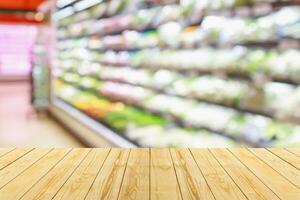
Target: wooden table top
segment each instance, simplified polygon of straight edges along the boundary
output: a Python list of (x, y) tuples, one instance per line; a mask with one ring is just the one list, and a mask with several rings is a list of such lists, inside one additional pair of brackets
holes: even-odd
[(98, 200), (131, 199), (143, 200), (148, 199), (168, 199), (172, 200), (181, 199), (221, 200), (248, 199), (261, 199), (276, 200), (280, 199), (293, 200), (300, 200), (300, 149), (282, 149), (278, 148), (264, 149), (154, 149), (70, 149), (19, 148), (15, 149), (0, 149), (0, 200), (13, 200), (20, 199), (24, 200), (61, 199), (71, 200), (76, 199)]

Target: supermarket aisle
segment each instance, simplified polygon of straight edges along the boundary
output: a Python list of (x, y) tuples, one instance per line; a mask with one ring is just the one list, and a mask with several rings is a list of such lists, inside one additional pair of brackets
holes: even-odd
[(26, 146), (43, 147), (82, 147), (82, 144), (74, 138), (52, 119), (47, 117), (43, 117), (37, 118), (34, 114), (29, 102), (29, 92), (30, 88), (29, 84), (21, 82), (17, 83), (0, 83), (0, 147), (22, 147)]

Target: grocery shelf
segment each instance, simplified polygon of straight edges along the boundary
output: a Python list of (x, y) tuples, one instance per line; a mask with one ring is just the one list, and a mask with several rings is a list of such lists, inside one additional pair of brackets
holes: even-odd
[[(181, 130), (206, 131), (212, 135), (216, 134), (225, 136), (234, 142), (256, 147), (268, 146), (300, 130), (299, 115), (297, 109), (300, 88), (298, 76), (299, 66), (295, 58), (299, 57), (300, 40), (293, 30), (299, 21), (299, 7), (293, 5), (300, 5), (300, 0), (278, 0), (274, 1), (258, 1), (242, 5), (243, 2), (225, 2), (221, 5), (199, 4), (195, 1), (186, 4), (177, 2), (168, 11), (164, 5), (146, 6), (134, 5), (133, 13), (126, 13), (128, 4), (124, 8), (108, 12), (93, 12), (106, 7), (109, 3), (87, 10), (76, 10), (70, 18), (58, 22), (58, 41), (55, 71), (54, 75), (57, 79), (57, 95), (71, 104), (67, 104), (77, 110), (83, 110), (92, 117), (95, 103), (104, 100), (112, 104), (119, 102), (123, 106), (160, 119), (165, 119), (165, 123), (161, 126), (165, 133), (170, 127)], [(292, 16), (288, 20), (278, 24), (276, 20), (285, 16)], [(124, 134), (133, 139), (127, 130), (130, 124), (126, 121)], [(101, 122), (113, 132), (112, 126), (106, 124), (107, 118)], [(72, 90), (75, 97), (83, 97), (77, 101), (72, 99)], [(141, 139), (150, 140), (145, 135), (141, 134)], [(64, 95), (64, 91), (70, 91), (70, 96)], [(119, 115), (125, 115), (127, 111), (122, 110)], [(133, 117), (127, 121), (136, 122)], [(137, 139), (140, 145), (144, 143)], [(270, 28), (263, 25), (270, 24)]]
[(258, 2), (254, 2), (243, 5), (225, 9), (223, 10), (214, 10), (207, 13), (205, 14), (210, 15), (229, 16), (233, 16), (254, 17), (258, 17), (266, 15), (270, 13), (283, 7), (291, 6), (300, 4), (300, 1), (296, 0), (285, 0), (287, 1), (283, 1), (263, 2), (264, 1)]
[[(156, 92), (154, 93), (163, 94), (172, 97), (177, 97), (187, 99), (195, 100), (199, 102), (215, 105), (234, 109), (241, 113), (246, 114), (254, 114), (276, 119), (280, 121), (296, 124), (300, 124), (297, 120), (287, 119), (283, 119), (276, 117), (276, 115), (271, 112), (258, 110), (251, 109), (244, 106), (241, 106), (227, 103), (220, 101), (214, 101), (209, 99), (205, 99), (200, 97), (196, 97), (189, 95), (182, 95), (171, 92), (166, 89), (161, 89), (141, 84), (130, 83), (130, 82), (122, 80), (118, 80), (111, 78), (105, 78), (105, 79), (95, 76), (89, 76), (101, 81), (107, 82), (106, 81), (124, 84), (128, 85), (141, 87)], [(61, 80), (65, 82), (65, 80), (61, 79), (59, 80)], [(70, 71), (68, 72), (73, 72), (74, 74), (74, 71)], [(286, 83), (288, 82), (283, 82)]]
[[(112, 14), (108, 15), (110, 14), (106, 14), (103, 16), (95, 18), (97, 19), (105, 19), (113, 17), (118, 17), (125, 16), (129, 14), (135, 13), (139, 11), (139, 9), (132, 11), (127, 11), (123, 12), (121, 11), (120, 13), (116, 13), (116, 15)], [(159, 3), (155, 3), (151, 5), (148, 4), (147, 7), (144, 7), (140, 10), (146, 10), (156, 8), (162, 8), (163, 6), (172, 5), (177, 5), (173, 3), (175, 2), (168, 2), (170, 3), (163, 4)]]
[[(117, 80), (111, 79), (102, 79), (98, 78), (99, 80), (104, 81), (109, 81), (113, 82), (126, 84), (134, 86), (137, 86), (152, 90), (158, 93), (163, 94), (169, 96), (195, 100), (199, 102), (215, 105), (234, 109), (239, 112), (245, 114), (250, 114), (259, 115), (271, 118), (273, 118), (279, 121), (290, 123), (297, 125), (300, 124), (300, 123), (299, 119), (283, 119), (279, 118), (274, 114), (270, 112), (257, 110), (246, 108), (248, 107), (242, 107), (237, 105), (227, 104), (221, 101), (218, 102), (207, 99), (205, 99), (198, 97), (189, 96), (181, 95), (174, 93), (166, 91), (166, 90), (154, 88), (152, 87), (148, 87), (144, 85), (139, 84), (135, 84), (124, 81)], [(288, 82), (283, 82), (286, 83)]]
[[(72, 36), (60, 37), (57, 38), (58, 41), (62, 41), (72, 39), (78, 39), (83, 38), (96, 37), (111, 36), (120, 34), (125, 31), (123, 30), (119, 30), (111, 32), (102, 34), (96, 33), (88, 33), (76, 36)], [(150, 26), (140, 29), (125, 29), (127, 30), (138, 31), (143, 32), (156, 30), (157, 29), (159, 25), (155, 26)]]
[[(219, 9), (215, 10), (216, 9), (208, 10), (204, 10), (205, 15), (230, 16), (236, 16), (251, 17), (253, 18), (263, 16), (268, 14), (283, 7), (289, 6), (300, 5), (300, 1), (296, 0), (295, 1), (289, 0), (287, 1), (264, 2), (254, 3), (250, 3), (243, 5), (226, 8)], [(176, 5), (177, 1), (171, 2), (163, 4), (159, 3), (155, 3), (151, 6), (149, 5), (142, 9), (150, 9), (156, 7), (160, 7), (168, 5)], [(96, 17), (95, 19), (102, 19), (109, 18), (113, 16), (120, 16), (128, 14), (133, 12), (120, 12), (122, 13), (118, 13), (115, 15), (108, 15), (106, 14), (100, 17)], [(75, 10), (74, 14), (67, 16), (70, 17), (77, 14), (82, 11), (90, 9), (99, 5), (100, 4), (94, 4), (96, 5), (89, 6), (79, 11), (79, 12)], [(73, 6), (73, 5), (79, 1), (75, 0), (71, 0), (71, 3), (65, 5), (57, 10), (58, 11), (67, 7)], [(83, 21), (85, 21), (85, 19), (83, 20), (76, 21), (76, 23)], [(190, 25), (195, 24), (200, 24), (195, 22)], [(146, 4), (150, 4), (150, 2), (145, 2)], [(104, 1), (100, 3), (108, 3)], [(135, 10), (136, 13), (139, 10)], [(60, 28), (64, 26), (59, 26)]]
[[(152, 47), (154, 46), (145, 47), (111, 48), (85, 48), (92, 51), (102, 50), (100, 51), (111, 51), (118, 52), (127, 51), (132, 52), (141, 50), (150, 49), (156, 48), (162, 50), (194, 50), (205, 47), (209, 47), (221, 49), (232, 48), (236, 46), (241, 46), (250, 48), (254, 49), (258, 48), (263, 49), (272, 49), (276, 48), (281, 49), (293, 48), (298, 49), (300, 48), (300, 39), (287, 37), (281, 37), (277, 39), (279, 40), (273, 41), (247, 42), (243, 43), (236, 43), (222, 44), (212, 43), (203, 45), (203, 44), (194, 45), (193, 47), (187, 47), (183, 46), (173, 47), (163, 45)], [(70, 36), (66, 37), (58, 38), (58, 41), (63, 41), (73, 39), (81, 39), (85, 38), (87, 39), (91, 37), (97, 37), (114, 36), (122, 34), (125, 30), (120, 30), (122, 31), (118, 31), (102, 34), (94, 33), (75, 36)], [(155, 26), (151, 26), (141, 29), (125, 29), (131, 31), (137, 31), (140, 33), (151, 31), (155, 31), (160, 25)]]
[[(116, 48), (87, 48), (88, 50), (95, 51), (95, 50), (108, 51), (121, 52), (125, 51), (130, 52), (134, 52), (142, 50), (151, 49), (156, 48), (162, 50), (178, 50), (182, 49), (187, 50), (194, 50), (198, 49), (202, 47), (201, 45), (196, 45), (192, 47), (187, 47), (181, 46), (173, 48), (171, 47), (165, 47), (162, 46), (158, 47), (154, 47), (152, 46), (140, 48)], [(278, 46), (280, 44), (277, 42), (254, 42), (252, 43), (248, 42), (250, 43), (232, 44), (224, 46), (216, 44), (210, 44), (209, 46), (216, 48), (223, 49), (227, 48), (231, 48), (237, 45), (238, 46), (243, 46), (251, 48), (256, 48), (271, 49)]]
[[(287, 45), (283, 43), (289, 42), (294, 43), (292, 47), (296, 49), (300, 47), (300, 40), (295, 38), (291, 38), (281, 37), (279, 40), (275, 41), (250, 42), (243, 43), (221, 44), (210, 44), (202, 45), (204, 44), (197, 45), (193, 45), (193, 47), (181, 46), (176, 47), (172, 47), (164, 45), (153, 46), (141, 47), (131, 47), (109, 48), (92, 48), (86, 47), (87, 50), (94, 51), (104, 51), (125, 52), (136, 52), (142, 50), (158, 49), (161, 50), (195, 50), (200, 49), (204, 47), (208, 47), (208, 46), (213, 48), (224, 49), (232, 48), (236, 46), (240, 46), (245, 47), (252, 49), (258, 49), (256, 48), (270, 50), (276, 48), (284, 50), (285, 49), (290, 48), (291, 45)], [(84, 36), (79, 36), (79, 38), (88, 38), (93, 36), (91, 35), (88, 35)], [(150, 29), (145, 29), (145, 31), (149, 31), (156, 30), (155, 28), (148, 28)], [(121, 34), (119, 33), (115, 33), (117, 34), (103, 35), (104, 36), (111, 36)], [(69, 39), (71, 38), (63, 38), (65, 39), (61, 39), (58, 41), (71, 40)], [(69, 48), (65, 48), (63, 49), (59, 49), (62, 50), (66, 50)], [(70, 39), (75, 39), (74, 37)], [(144, 31), (140, 32), (143, 33)]]
[[(178, 2), (177, 1), (177, 0), (173, 1), (172, 1), (165, 3), (156, 3), (152, 2), (152, 4), (149, 0), (149, 2), (145, 1), (144, 3), (145, 3), (144, 7), (141, 9), (149, 9), (157, 7), (160, 7), (168, 5), (172, 5)], [(95, 19), (102, 19), (109, 18), (113, 16), (120, 16), (130, 14), (133, 12), (136, 12), (140, 9), (137, 9), (133, 11), (128, 11), (126, 12), (122, 11), (114, 14), (105, 14), (99, 17), (95, 16), (94, 15)], [(107, 0), (99, 0), (99, 2), (95, 4), (91, 3), (93, 4), (87, 6), (82, 9), (78, 10), (80, 11), (75, 10), (73, 14), (68, 16), (69, 17), (71, 17), (83, 11), (87, 10), (92, 9), (102, 3), (109, 3), (109, 1)], [(78, 0), (70, 0), (71, 2), (63, 7), (57, 8), (57, 11), (59, 11), (67, 7), (73, 6), (75, 6), (73, 5), (80, 1)], [(75, 23), (87, 20), (85, 19), (77, 21)], [(64, 19), (63, 17), (62, 19)]]
[(112, 145), (118, 147), (129, 148), (135, 147), (139, 146), (121, 136), (99, 122), (91, 118), (77, 109), (60, 99), (55, 96), (52, 100), (52, 104), (50, 108), (51, 113), (58, 119), (63, 118), (69, 118), (69, 120), (63, 120), (67, 127), (72, 130), (76, 134), (87, 143), (92, 146), (97, 147), (110, 146)]
[[(247, 5), (234, 7), (225, 9), (211, 11), (206, 9), (203, 10), (203, 15), (192, 16), (188, 17), (183, 15), (177, 20), (171, 19), (161, 22), (157, 24), (153, 25), (153, 20), (143, 25), (147, 26), (143, 28), (133, 27), (130, 25), (125, 25), (129, 27), (124, 27), (119, 30), (103, 33), (100, 34), (96, 32), (90, 33), (87, 30), (86, 33), (82, 33), (79, 35), (67, 37), (67, 36), (58, 38), (59, 40), (63, 40), (67, 38), (80, 38), (92, 36), (107, 36), (116, 35), (121, 33), (125, 30), (133, 30), (143, 32), (148, 30), (157, 29), (159, 26), (168, 22), (177, 21), (181, 26), (186, 28), (190, 26), (200, 25), (205, 17), (210, 16), (222, 16), (226, 17), (231, 16), (235, 16), (235, 14), (229, 14), (236, 10), (240, 10), (244, 11), (246, 8), (255, 10), (249, 13), (261, 12), (267, 9), (257, 9), (269, 5), (270, 8), (269, 11), (261, 15), (256, 16), (259, 17), (267, 15), (275, 11), (274, 8), (278, 9), (287, 6), (300, 5), (300, 2), (296, 1), (286, 1), (284, 2), (258, 3), (257, 6), (251, 4)], [(279, 44), (281, 47), (280, 42), (274, 41), (270, 41), (262, 42), (255, 41), (239, 44), (231, 44), (234, 45), (243, 45), (251, 47), (256, 47), (269, 48), (278, 47)], [(102, 20), (107, 18), (114, 17), (127, 16), (123, 13), (115, 15), (104, 17), (95, 18), (94, 17), (95, 21), (91, 22), (96, 24), (99, 22), (95, 19), (100, 19)], [(66, 29), (69, 27), (65, 25), (60, 25), (57, 27)], [(283, 37), (279, 40), (287, 38)], [(80, 22), (73, 22), (75, 23), (81, 23)], [(254, 18), (251, 16), (246, 16), (249, 17)], [(216, 44), (212, 44), (213, 47)], [(135, 12), (140, 11), (139, 9)], [(146, 8), (142, 10), (147, 10)]]
[(136, 84), (120, 80), (110, 79), (102, 79), (98, 77), (94, 77), (101, 81), (108, 81), (118, 83), (125, 84), (133, 86), (143, 87), (143, 88), (155, 91), (155, 92), (169, 96), (182, 98), (196, 100), (200, 102), (204, 102), (204, 103), (216, 105), (226, 107), (235, 109), (240, 112), (245, 113), (257, 114), (262, 115), (268, 117), (275, 117), (270, 113), (268, 113), (256, 110), (246, 109), (248, 108), (243, 108), (236, 106), (220, 102), (212, 101), (211, 101), (208, 99), (204, 99), (202, 98), (189, 96), (181, 95), (161, 89), (159, 89), (152, 87), (139, 84)]
[[(60, 41), (72, 39), (76, 39), (94, 37), (92, 36), (98, 37), (96, 36), (100, 37), (109, 36), (118, 35), (124, 32), (125, 31), (133, 31), (144, 32), (157, 30), (160, 26), (171, 21), (173, 20), (171, 20), (169, 21), (167, 21), (160, 24), (154, 24), (156, 25), (151, 24), (151, 23), (145, 26), (146, 27), (138, 28), (128, 27), (125, 29), (113, 31), (106, 33), (100, 33), (96, 32), (92, 33), (85, 33), (78, 35), (74, 36), (58, 37), (58, 41)], [(199, 25), (202, 21), (203, 18), (200, 19), (192, 22), (189, 20), (183, 20), (179, 22), (185, 27), (191, 26), (194, 25)], [(58, 26), (58, 28), (62, 28), (62, 29), (70, 27), (68, 26)], [(94, 22), (97, 23), (97, 21)]]
[[(105, 61), (97, 60), (93, 59), (95, 60), (87, 60), (90, 62), (95, 63), (99, 63), (103, 65), (108, 65), (112, 67), (125, 67), (133, 69), (142, 69), (153, 70), (153, 71), (162, 69), (169, 70), (183, 74), (187, 76), (195, 75), (196, 76), (209, 75), (222, 76), (220, 77), (232, 78), (238, 80), (244, 80), (253, 82), (253, 84), (256, 84), (254, 80), (254, 76), (243, 72), (229, 72), (226, 68), (222, 69), (212, 69), (206, 68), (208, 69), (186, 68), (181, 68), (162, 66), (151, 66), (151, 67), (143, 65), (138, 65), (134, 66), (129, 63), (120, 63)], [(274, 82), (283, 83), (284, 83), (296, 86), (300, 84), (300, 80), (294, 80), (287, 78), (280, 78), (273, 75), (260, 72), (260, 76), (263, 76), (266, 80)], [(80, 62), (84, 60), (82, 59), (77, 57), (67, 58), (62, 57), (58, 57), (58, 59), (76, 60)], [(133, 49), (129, 52), (134, 52), (140, 49)], [(93, 52), (97, 52), (95, 49), (91, 50), (92, 49), (87, 49)]]
[[(202, 69), (183, 69), (167, 67), (154, 67), (150, 68), (146, 66), (141, 65), (137, 66), (130, 66), (129, 64), (125, 63), (123, 63), (125, 64), (102, 61), (92, 61), (94, 62), (98, 62), (101, 64), (105, 65), (109, 65), (113, 67), (126, 67), (134, 69), (141, 69), (158, 70), (163, 69), (175, 71), (188, 76), (193, 75), (201, 76), (204, 75), (221, 75), (227, 78), (233, 78), (239, 80), (243, 80), (252, 81), (253, 78), (250, 75), (241, 73), (228, 72), (225, 70), (213, 70), (206, 69), (208, 70)], [(273, 77), (270, 75), (263, 75), (271, 81), (280, 83), (284, 83), (292, 85), (299, 85), (300, 81), (298, 81), (282, 78)], [(81, 59), (75, 58), (71, 58), (76, 60), (81, 61)]]
[[(116, 67), (126, 67), (134, 69), (142, 69), (157, 70), (164, 69), (169, 70), (176, 71), (182, 74), (184, 74), (188, 76), (193, 75), (199, 76), (208, 75), (218, 75), (223, 77), (236, 79), (238, 80), (242, 80), (253, 81), (253, 77), (250, 75), (245, 73), (239, 72), (228, 72), (224, 69), (225, 70), (211, 69), (192, 69), (194, 68), (189, 69), (185, 69), (169, 67), (150, 67), (142, 65), (136, 66), (130, 66), (129, 64), (125, 63), (123, 64), (110, 62), (100, 61), (92, 61), (95, 62), (99, 62), (100, 64), (113, 66)], [(299, 81), (297, 81), (285, 78), (280, 78), (274, 77), (271, 75), (265, 75), (264, 73), (265, 78), (266, 78), (270, 81), (289, 84), (292, 85), (299, 85), (300, 83)]]
[[(119, 101), (127, 105), (129, 105), (139, 109), (148, 113), (163, 117), (170, 120), (178, 126), (183, 128), (187, 128), (200, 129), (206, 130), (214, 134), (221, 135), (231, 139), (237, 142), (243, 143), (249, 145), (253, 147), (262, 147), (267, 146), (270, 141), (264, 141), (254, 142), (242, 136), (235, 137), (225, 131), (221, 131), (213, 128), (212, 127), (204, 126), (201, 125), (197, 126), (188, 125), (185, 121), (178, 117), (170, 113), (157, 111), (146, 107), (140, 104), (132, 102), (125, 101), (118, 99), (111, 99), (114, 101)], [(72, 85), (75, 87), (80, 90), (84, 91), (88, 91), (97, 96), (101, 98), (105, 97), (110, 98), (108, 97), (96, 90), (83, 88), (82, 87), (77, 85)], [(202, 101), (202, 102), (210, 104), (219, 105), (210, 102)], [(60, 80), (64, 82), (65, 82), (65, 81), (61, 79)], [(66, 82), (67, 84), (71, 84), (67, 82)]]

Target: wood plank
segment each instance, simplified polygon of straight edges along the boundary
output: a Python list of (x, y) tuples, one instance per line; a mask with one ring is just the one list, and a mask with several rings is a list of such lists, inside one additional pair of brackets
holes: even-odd
[(151, 149), (151, 164), (150, 181), (151, 179), (150, 188), (150, 195), (151, 199), (157, 199), (155, 200), (164, 199), (168, 199), (172, 200), (181, 199), (181, 194), (176, 175), (169, 149), (165, 148), (163, 149)]
[[(276, 155), (287, 162), (291, 165), (298, 169), (299, 171), (300, 169), (300, 157), (286, 150), (281, 148), (282, 149), (278, 148), (269, 148), (268, 150), (272, 152), (272, 153)], [(296, 152), (298, 151), (293, 151)]]
[(120, 188), (122, 182), (122, 178), (124, 174), (126, 167), (127, 162), (130, 151), (130, 149), (112, 149), (103, 165), (103, 166), (100, 172), (97, 176), (86, 198), (86, 200), (92, 200), (99, 199), (104, 200), (117, 199), (119, 194)]
[(71, 150), (69, 149), (54, 149), (45, 156), (28, 168), (17, 177), (14, 179), (0, 190), (0, 199), (18, 199), (22, 197), (28, 190), (52, 168)]
[(171, 154), (177, 175), (178, 180), (183, 199), (198, 199), (211, 200), (215, 199), (205, 179), (199, 169), (189, 150), (190, 149), (181, 149), (177, 148), (179, 149), (170, 149)]
[(33, 148), (19, 148), (12, 151), (5, 155), (0, 158), (0, 170), (4, 168), (18, 159), (23, 156), (27, 153), (33, 150)]
[(295, 153), (297, 149), (281, 149), (277, 148), (263, 149), (179, 149), (113, 149), (55, 149), (28, 149), (27, 153), (24, 149), (6, 150), (0, 149), (0, 156), (3, 151), (0, 161), (4, 167), (0, 172), (0, 199), (7, 200), (14, 199), (33, 200), (68, 199), (102, 199), (136, 199), (140, 200), (153, 199), (199, 199), (203, 200), (224, 199), (274, 200), (285, 199), (300, 199), (300, 171), (297, 167), (300, 157)]
[(71, 199), (73, 200), (80, 199), (84, 199), (93, 183), (93, 182), (101, 168), (110, 150), (111, 149), (105, 148), (107, 149), (92, 149), (84, 160), (80, 165), (75, 171), (73, 175), (68, 179), (66, 183), (58, 192), (53, 199), (54, 200), (59, 200), (57, 199), (63, 200), (63, 199), (67, 200)]
[(1, 157), (6, 154), (15, 149), (11, 148), (0, 148), (0, 157)]
[(215, 157), (234, 181), (239, 187), (243, 192), (249, 200), (259, 200), (257, 199), (266, 200), (279, 200), (279, 198), (265, 185), (250, 171), (238, 160), (226, 149), (210, 149), (210, 150)]
[[(272, 168), (280, 174), (287, 179), (292, 183), (299, 188), (300, 186), (300, 171), (296, 168), (288, 163), (269, 151), (265, 149), (261, 148), (250, 148), (249, 150), (262, 160)], [(286, 154), (291, 154), (291, 153), (284, 150), (283, 154), (288, 153)]]
[(286, 148), (288, 151), (300, 157), (300, 148)]
[(51, 149), (45, 148), (38, 148), (40, 149), (35, 149), (22, 157), (15, 162), (14, 162), (2, 170), (0, 172), (0, 178), (1, 176), (0, 183), (0, 188), (1, 188), (16, 177), (25, 170), (41, 158), (51, 151)]
[(125, 172), (123, 181), (121, 187), (120, 194), (118, 198), (118, 199), (139, 200), (145, 200), (150, 198), (149, 192), (150, 182), (149, 176), (150, 170), (150, 153), (149, 149), (132, 149), (128, 160), (127, 167)]
[(207, 181), (207, 182), (211, 189), (216, 199), (229, 199), (231, 200), (236, 199), (240, 200), (241, 199), (247, 199), (238, 187), (234, 182), (213, 156), (207, 149), (191, 149), (191, 151), (195, 159), (198, 166), (204, 175)]
[(236, 148), (236, 149), (232, 148), (234, 149), (229, 149), (236, 157), (237, 158), (250, 170), (266, 185), (280, 198), (283, 199), (300, 199), (300, 190), (295, 186), (270, 167), (265, 163), (259, 159), (252, 153), (247, 149), (240, 149)]
[(21, 199), (24, 200), (51, 200), (76, 169), (87, 155), (90, 150), (90, 149), (89, 149), (78, 148), (74, 149), (61, 161), (44, 177), (25, 194)]

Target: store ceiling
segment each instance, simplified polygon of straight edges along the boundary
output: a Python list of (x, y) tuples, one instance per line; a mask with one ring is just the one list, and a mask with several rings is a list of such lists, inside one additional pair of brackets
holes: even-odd
[(33, 11), (37, 10), (38, 6), (45, 0), (1, 0), (0, 3), (0, 10), (6, 10), (23, 11)]

